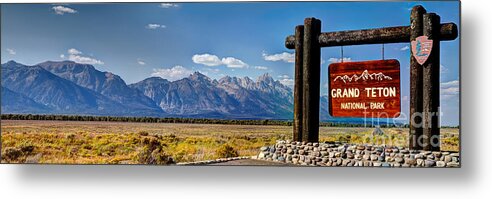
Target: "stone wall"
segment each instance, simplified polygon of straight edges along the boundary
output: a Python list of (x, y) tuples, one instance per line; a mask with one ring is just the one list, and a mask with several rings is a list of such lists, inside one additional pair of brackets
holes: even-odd
[(283, 141), (277, 141), (276, 145), (261, 147), (258, 159), (289, 163), (297, 165), (314, 166), (354, 166), (377, 167), (460, 167), (460, 154), (451, 152), (436, 152), (417, 150), (411, 150), (401, 147), (366, 145), (345, 144), (337, 142), (323, 143), (314, 143)]

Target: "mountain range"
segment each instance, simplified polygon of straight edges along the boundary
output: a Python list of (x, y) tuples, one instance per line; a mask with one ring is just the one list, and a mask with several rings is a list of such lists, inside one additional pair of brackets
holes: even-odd
[[(226, 76), (218, 80), (209, 78), (203, 74), (196, 72), (183, 79), (171, 81), (157, 77), (151, 77), (129, 85), (119, 76), (110, 72), (99, 71), (94, 66), (67, 61), (55, 62), (49, 61), (31, 66), (24, 65), (14, 61), (10, 61), (1, 65), (1, 109), (2, 114), (9, 113), (54, 114), (87, 115), (130, 116), (211, 118), (234, 119), (292, 119), (293, 113), (293, 93), (291, 88), (282, 84), (278, 80), (274, 80), (268, 73), (260, 76), (255, 80), (245, 77), (234, 77)], [(320, 120), (329, 120), (328, 109), (328, 101), (326, 96), (321, 96), (320, 101)]]

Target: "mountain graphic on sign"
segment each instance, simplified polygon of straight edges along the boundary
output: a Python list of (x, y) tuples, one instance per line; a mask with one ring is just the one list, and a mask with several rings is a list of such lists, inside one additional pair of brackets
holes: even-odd
[(337, 76), (334, 80), (335, 83), (338, 80), (340, 80), (344, 82), (344, 83), (351, 82), (356, 82), (360, 80), (366, 81), (371, 80), (378, 81), (391, 80), (393, 79), (389, 76), (384, 75), (382, 72), (376, 73), (369, 73), (368, 70), (364, 70), (361, 75), (359, 75), (355, 74), (351, 76), (345, 75), (341, 76)]

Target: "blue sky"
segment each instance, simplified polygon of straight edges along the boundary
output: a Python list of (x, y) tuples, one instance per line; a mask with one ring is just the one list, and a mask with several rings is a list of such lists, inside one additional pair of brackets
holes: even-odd
[[(11, 60), (30, 65), (49, 60), (72, 60), (77, 62), (93, 64), (99, 70), (112, 72), (120, 76), (128, 83), (134, 83), (152, 76), (160, 76), (167, 79), (176, 80), (187, 76), (194, 71), (199, 71), (213, 78), (218, 79), (225, 75), (256, 77), (267, 72), (284, 84), (291, 85), (294, 71), (293, 62), (293, 50), (286, 49), (284, 45), (285, 37), (292, 34), (295, 26), (303, 23), (305, 17), (315, 17), (322, 20), (322, 32), (408, 25), (410, 10), (416, 2), (313, 2), (269, 3), (185, 3), (171, 4), (149, 3), (117, 4), (3, 4), (1, 8), (1, 63)], [(441, 121), (443, 125), (459, 125), (459, 40), (441, 42), (441, 109), (443, 113)], [(408, 114), (409, 76), (409, 43), (385, 44), (385, 59), (398, 59), (401, 65), (402, 111)], [(439, 14), (442, 22), (453, 22), (459, 25), (459, 3), (455, 1), (418, 3), (426, 8), (428, 12), (435, 12)], [(344, 46), (344, 57), (352, 61), (381, 59), (381, 45)], [(340, 47), (322, 48), (321, 87), (322, 95), (327, 93), (327, 73), (329, 63), (340, 60)]]

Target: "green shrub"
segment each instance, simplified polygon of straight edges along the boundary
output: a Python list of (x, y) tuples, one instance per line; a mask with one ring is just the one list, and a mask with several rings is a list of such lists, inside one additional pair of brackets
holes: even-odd
[(21, 150), (15, 147), (7, 147), (2, 154), (2, 157), (9, 161), (17, 161), (19, 157), (21, 157), (23, 154)]
[(231, 146), (227, 144), (224, 144), (217, 149), (216, 153), (218, 157), (227, 158), (232, 157), (236, 157), (238, 156), (238, 152)]
[(70, 133), (66, 135), (66, 139), (71, 140), (75, 139), (76, 135), (74, 133)]
[(135, 157), (133, 158), (140, 164), (159, 164), (166, 165), (175, 163), (173, 158), (164, 151), (163, 145), (158, 138), (152, 137), (146, 137), (141, 140), (141, 147), (137, 149), (137, 153)]
[(140, 131), (138, 134), (141, 136), (147, 136), (150, 134), (148, 132), (144, 131)]

